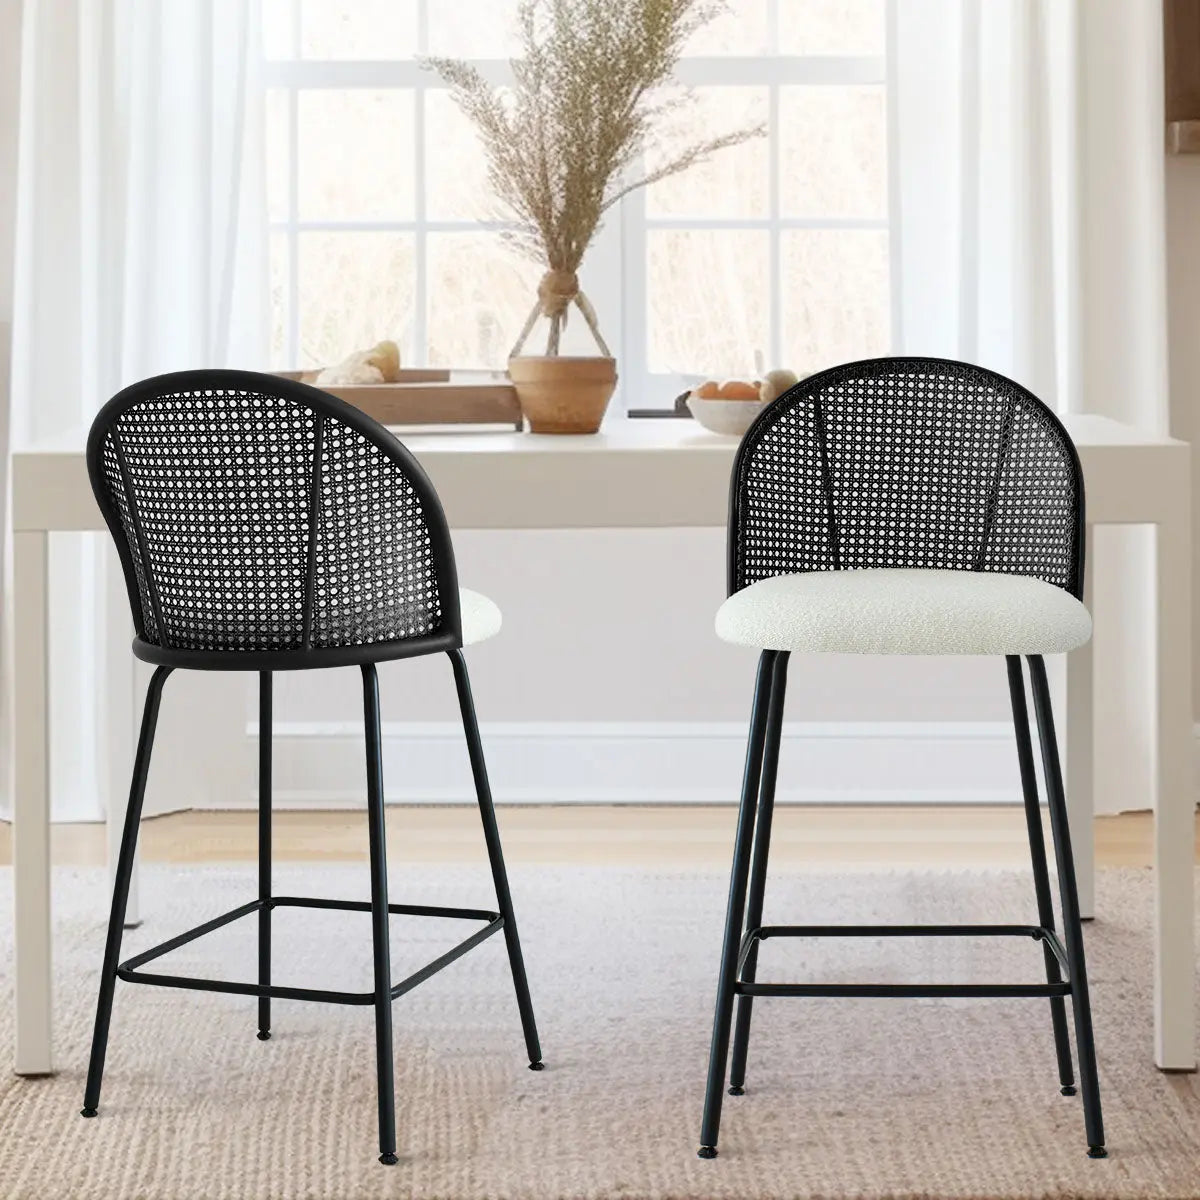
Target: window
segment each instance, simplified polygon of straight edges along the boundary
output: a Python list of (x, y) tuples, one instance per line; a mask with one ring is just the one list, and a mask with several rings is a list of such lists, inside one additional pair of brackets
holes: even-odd
[[(626, 406), (667, 405), (686, 377), (749, 375), (778, 364), (803, 371), (888, 350), (891, 336), (885, 0), (731, 0), (728, 13), (699, 33), (679, 71), (680, 83), (694, 90), (696, 105), (680, 115), (680, 131), (765, 120), (769, 135), (724, 152), (687, 173), (631, 195), (613, 212), (583, 268), (583, 281), (620, 365)], [(504, 219), (491, 200), (479, 143), (434, 73), (421, 70), (414, 57), (425, 52), (471, 58), (499, 86), (508, 79), (515, 0), (264, 0), (275, 365), (315, 367), (386, 336), (399, 341), (405, 364), (500, 368), (532, 302), (540, 268), (513, 255), (498, 235)]]

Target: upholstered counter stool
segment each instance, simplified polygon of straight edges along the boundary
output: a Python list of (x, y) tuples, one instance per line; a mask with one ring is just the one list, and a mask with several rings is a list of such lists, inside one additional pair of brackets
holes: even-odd
[[(134, 655), (156, 667), (146, 698), (111, 906), (83, 1114), (96, 1117), (116, 981), (258, 996), (258, 1039), (269, 1039), (271, 998), (374, 1006), (380, 1162), (396, 1164), (391, 1003), (498, 931), (504, 932), (530, 1068), (543, 1065), (463, 649), (500, 631), (501, 614), (487, 597), (459, 588), (450, 536), (439, 500), (417, 460), (384, 427), (325, 392), (272, 376), (224, 370), (180, 373), (151, 379), (124, 390), (100, 411), (90, 432), (87, 459), (93, 490), (119, 551), (135, 625)], [(121, 938), (146, 782), (163, 685), (174, 669), (257, 672), (259, 678), (259, 885), (257, 898), (120, 963)], [(499, 911), (393, 904), (388, 899), (377, 663), (443, 652), (451, 661)], [(272, 675), (275, 671), (359, 666), (364, 698), (371, 903), (274, 895), (271, 878)], [(365, 993), (271, 984), (271, 916), (282, 906), (370, 912), (374, 987)], [(256, 983), (184, 977), (141, 970), (145, 963), (241, 917), (257, 919), (258, 978)], [(477, 921), (481, 927), (440, 957), (397, 983), (391, 976), (388, 914)]]
[[(728, 1092), (744, 1093), (752, 1009), (755, 997), (1048, 997), (1061, 1092), (1076, 1093), (1064, 1002), (1072, 1003), (1088, 1154), (1106, 1156), (1081, 925), (1061, 772), (1043, 655), (1076, 649), (1091, 636), (1091, 619), (1081, 600), (1084, 557), (1084, 492), (1078, 456), (1058, 418), (1032, 394), (999, 374), (952, 361), (895, 358), (856, 362), (807, 378), (763, 411), (738, 448), (732, 477), (728, 549), (728, 597), (715, 618), (718, 637), (761, 650), (736, 835), (699, 1150), (704, 1159), (716, 1156), (734, 1006), (738, 1002)], [(1026, 925), (763, 926), (762, 918), (788, 664), (790, 653), (992, 655), (1005, 658), (1033, 868), (1037, 923)], [(759, 948), (772, 937), (918, 936), (1030, 936), (1043, 944), (1046, 981), (1026, 984), (758, 983)], [(1056, 933), (1021, 659), (1029, 663), (1061, 899), (1063, 939)]]

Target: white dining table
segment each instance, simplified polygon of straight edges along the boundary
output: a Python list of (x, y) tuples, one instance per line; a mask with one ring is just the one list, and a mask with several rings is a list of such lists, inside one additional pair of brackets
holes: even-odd
[[(1115, 735), (1149, 751), (1136, 803), (1154, 812), (1154, 1044), (1145, 1051), (1165, 1070), (1194, 1070), (1196, 1063), (1194, 1011), (1194, 795), (1192, 771), (1190, 448), (1186, 443), (1096, 416), (1075, 414), (1064, 419), (1079, 451), (1085, 479), (1089, 550), (1094, 526), (1146, 525), (1157, 531), (1149, 626), (1138, 639), (1153, 699), (1143, 710), (1125, 714)], [(735, 441), (706, 433), (687, 420), (616, 420), (597, 435), (568, 437), (474, 431), (401, 435), (423, 465), (442, 499), (452, 529), (549, 529), (713, 527), (726, 524), (728, 487)], [(48, 658), (51, 634), (47, 542), (55, 532), (104, 530), (90, 487), (84, 457), (85, 430), (15, 450), (12, 461), (15, 662), (13, 847), (15, 891), (15, 1071), (31, 1077), (54, 1072), (49, 778), (52, 755), (69, 751), (50, 744)], [(1101, 638), (1067, 657), (1064, 755), (1082, 912), (1094, 914), (1092, 816), (1097, 707), (1093, 695), (1093, 657), (1118, 652)], [(116, 703), (114, 720), (127, 726), (128, 745), (112, 757), (113, 794), (132, 760), (133, 706)], [(110, 828), (118, 828), (122, 814), (110, 803)]]

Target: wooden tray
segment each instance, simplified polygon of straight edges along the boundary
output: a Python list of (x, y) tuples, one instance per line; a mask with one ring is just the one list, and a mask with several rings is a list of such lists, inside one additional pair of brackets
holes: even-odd
[[(399, 383), (321, 386), (323, 390), (351, 404), (383, 424), (394, 426), (465, 424), (503, 424), (521, 431), (524, 422), (513, 384), (500, 379), (487, 379), (477, 383), (451, 380), (451, 371), (444, 369), (402, 369)], [(316, 371), (276, 372), (281, 377), (315, 385)]]

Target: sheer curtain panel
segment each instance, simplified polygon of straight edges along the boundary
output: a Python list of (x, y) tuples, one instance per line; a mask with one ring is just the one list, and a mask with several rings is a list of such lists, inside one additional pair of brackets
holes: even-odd
[[(12, 610), (9, 563), (11, 550), (8, 535), (8, 463), (11, 405), (11, 369), (14, 292), (14, 270), (16, 199), (13, 187), (0, 187), (0, 762), (5, 773), (0, 781), (0, 818), (11, 816), (12, 764), (8, 717), (13, 699), (9, 668), (11, 639), (10, 616)], [(22, 0), (0, 5), (0, 179), (13, 180), (16, 170), (20, 84)]]
[[(899, 342), (906, 354), (940, 354), (982, 363), (1020, 381), (1059, 410), (1097, 412), (1156, 432), (1168, 429), (1162, 10), (1158, 0), (894, 0), (889, 26), (894, 166), (897, 209)], [(1095, 679), (1103, 726), (1144, 729), (1153, 706), (1138, 641), (1147, 625), (1153, 547), (1143, 529), (1105, 529), (1095, 561), (1095, 613), (1098, 636), (1120, 645), (1113, 674)], [(1099, 736), (1096, 775), (1099, 810), (1128, 808), (1148, 770), (1145, 759), (1109, 761), (1110, 747), (1129, 740)]]
[[(128, 382), (162, 371), (209, 366), (261, 367), (267, 359), (267, 279), (258, 0), (25, 0), (21, 55), (12, 382), (14, 438), (36, 439), (84, 426), (102, 402)], [(102, 648), (124, 637), (127, 614), (106, 612), (108, 552), (91, 538), (60, 536), (51, 550), (51, 587), (63, 606), (53, 616), (55, 636), (51, 667), (51, 724), (71, 731), (78, 754), (51, 764), (56, 819), (94, 819), (103, 814), (96, 786), (108, 747), (122, 741), (100, 725), (101, 709), (123, 694), (102, 668)]]

